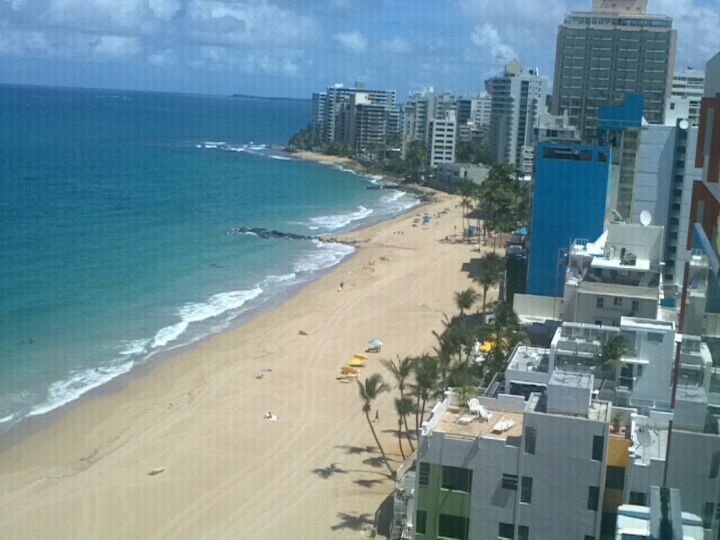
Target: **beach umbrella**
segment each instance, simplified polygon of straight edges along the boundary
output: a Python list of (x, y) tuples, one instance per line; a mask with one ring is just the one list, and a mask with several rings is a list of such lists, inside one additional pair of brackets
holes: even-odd
[(372, 347), (380, 347), (384, 344), (382, 340), (376, 338), (369, 342)]
[(492, 351), (494, 347), (494, 343), (487, 341), (488, 342), (484, 342), (480, 348), (480, 352), (485, 353), (491, 352)]
[(363, 360), (356, 358), (354, 358), (346, 362), (347, 365), (351, 367), (364, 367), (365, 362)]
[(356, 354), (355, 357), (356, 358), (364, 360), (368, 360), (368, 356), (364, 354)]

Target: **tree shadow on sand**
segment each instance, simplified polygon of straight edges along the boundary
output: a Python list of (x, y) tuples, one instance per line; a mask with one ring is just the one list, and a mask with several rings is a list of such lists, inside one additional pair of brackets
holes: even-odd
[(321, 478), (326, 479), (339, 474), (347, 474), (348, 472), (340, 467), (335, 463), (333, 463), (328, 466), (323, 468), (317, 468), (312, 470), (312, 472)]
[(373, 456), (375, 457), (370, 457), (365, 459), (362, 463), (371, 467), (376, 468), (381, 468), (385, 466), (385, 463), (383, 458), (379, 456)]
[(344, 450), (346, 454), (351, 455), (359, 455), (365, 453), (373, 453), (377, 451), (376, 447), (372, 446), (367, 446), (363, 447), (359, 446), (343, 445), (339, 445), (335, 447), (335, 448)]
[(359, 514), (351, 514), (342, 512), (338, 512), (338, 516), (339, 522), (331, 527), (331, 530), (340, 530), (347, 529), (359, 531), (374, 526), (373, 517), (372, 515), (367, 513)]
[(374, 485), (380, 484), (385, 481), (381, 479), (358, 479), (353, 481), (356, 484), (362, 487), (370, 489), (376, 486)]

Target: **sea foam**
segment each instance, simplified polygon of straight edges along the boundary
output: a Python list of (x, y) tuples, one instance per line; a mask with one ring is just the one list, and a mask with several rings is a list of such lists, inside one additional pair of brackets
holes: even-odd
[(340, 214), (321, 216), (310, 218), (309, 222), (306, 226), (312, 230), (318, 230), (322, 229), (329, 230), (335, 230), (346, 226), (352, 223), (352, 222), (364, 219), (373, 214), (373, 210), (360, 205), (356, 212)]

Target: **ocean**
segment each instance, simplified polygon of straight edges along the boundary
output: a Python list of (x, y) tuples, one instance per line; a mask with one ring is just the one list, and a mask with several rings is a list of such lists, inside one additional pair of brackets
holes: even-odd
[(188, 345), (220, 331), (265, 306), (274, 305), (354, 252), (351, 246), (308, 239), (266, 239), (235, 231), (242, 227), (257, 227), (308, 236), (332, 235), (396, 215), (418, 202), (400, 190), (367, 190), (380, 179), (364, 177), (334, 167), (286, 158), (281, 149), (292, 134), (310, 122), (311, 102), (83, 89), (0, 86), (0, 434), (28, 417), (41, 415), (56, 409), (165, 352)]

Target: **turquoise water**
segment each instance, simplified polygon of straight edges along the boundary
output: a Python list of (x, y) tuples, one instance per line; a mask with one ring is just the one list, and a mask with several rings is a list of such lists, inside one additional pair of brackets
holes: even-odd
[(352, 253), (351, 247), (308, 240), (265, 240), (249, 235), (230, 234), (236, 227), (262, 227), (307, 235), (332, 234), (393, 215), (413, 205), (415, 200), (399, 191), (366, 190), (372, 180), (327, 166), (287, 159), (279, 150), (291, 134), (309, 122), (310, 102), (245, 99), (163, 94), (0, 86), (0, 345), (0, 433), (26, 417), (47, 413), (145, 362), (151, 361), (156, 353), (183, 346), (228, 327), (234, 319), (282, 297)]

